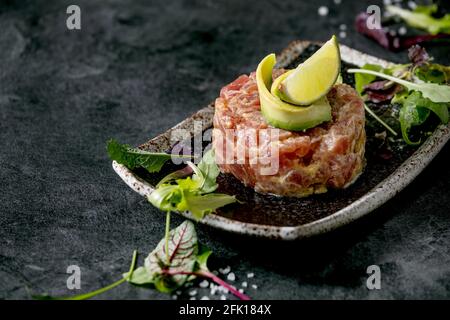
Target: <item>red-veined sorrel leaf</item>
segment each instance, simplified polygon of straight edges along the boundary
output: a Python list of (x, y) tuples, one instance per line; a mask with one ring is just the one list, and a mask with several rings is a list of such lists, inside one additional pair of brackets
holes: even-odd
[(148, 273), (157, 289), (163, 292), (170, 292), (183, 285), (191, 275), (187, 274), (194, 272), (196, 265), (196, 261), (198, 253), (198, 244), (197, 235), (193, 223), (189, 221), (185, 221), (178, 227), (169, 232), (168, 261), (165, 249), (165, 240), (163, 239), (145, 260), (145, 267)]

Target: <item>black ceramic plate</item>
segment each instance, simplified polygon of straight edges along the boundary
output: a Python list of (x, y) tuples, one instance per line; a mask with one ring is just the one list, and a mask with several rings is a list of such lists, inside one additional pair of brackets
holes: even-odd
[[(219, 187), (218, 192), (236, 195), (244, 204), (229, 205), (213, 214), (207, 216), (200, 222), (228, 231), (257, 236), (289, 240), (302, 238), (329, 231), (364, 216), (394, 196), (415, 178), (441, 149), (450, 137), (450, 125), (440, 125), (427, 139), (420, 148), (414, 148), (406, 145), (400, 136), (396, 137), (383, 133), (384, 129), (367, 114), (366, 127), (367, 138), (366, 151), (367, 164), (363, 173), (354, 184), (343, 190), (331, 190), (324, 194), (315, 195), (305, 198), (278, 197), (259, 194), (243, 185), (231, 175), (220, 175), (218, 179)], [(169, 151), (175, 146), (170, 143), (173, 130), (184, 129), (194, 138), (194, 121), (202, 121), (202, 131), (212, 127), (212, 118), (215, 110), (212, 103), (168, 131), (140, 146), (140, 148), (151, 151)], [(114, 162), (113, 168), (125, 182), (137, 192), (144, 196), (150, 194), (160, 178), (177, 168), (172, 164), (165, 165), (159, 174), (149, 174), (142, 170), (131, 171), (125, 167)], [(318, 49), (319, 44), (303, 41), (293, 43), (277, 57), (277, 67), (294, 68)], [(344, 83), (353, 84), (353, 75), (346, 73), (346, 69), (370, 63), (374, 63), (386, 66), (390, 63), (370, 56), (341, 45), (342, 73)], [(400, 132), (396, 118), (398, 111), (398, 105), (369, 106), (385, 121)], [(183, 212), (184, 216), (191, 218), (190, 212)], [(437, 124), (430, 123), (430, 128), (434, 128)], [(190, 144), (191, 140), (183, 142)]]

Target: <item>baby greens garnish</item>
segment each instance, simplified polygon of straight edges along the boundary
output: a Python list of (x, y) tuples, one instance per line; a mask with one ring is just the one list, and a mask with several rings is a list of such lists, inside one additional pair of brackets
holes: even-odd
[[(209, 150), (204, 155), (198, 166), (191, 162), (184, 168), (168, 175), (162, 179), (148, 199), (157, 208), (166, 212), (166, 219), (165, 236), (145, 260), (144, 266), (135, 269), (137, 252), (134, 251), (130, 269), (127, 273), (123, 274), (123, 278), (103, 288), (87, 293), (70, 297), (32, 296), (36, 299), (71, 300), (81, 300), (88, 299), (112, 289), (126, 281), (135, 285), (152, 285), (160, 292), (170, 293), (187, 283), (199, 277), (207, 278), (224, 287), (237, 297), (243, 300), (248, 300), (250, 298), (209, 271), (206, 261), (212, 252), (199, 244), (193, 222), (186, 221), (176, 228), (170, 231), (170, 211), (190, 211), (196, 220), (200, 220), (206, 214), (214, 211), (218, 208), (237, 201), (235, 197), (224, 194), (214, 193), (218, 186), (216, 180), (219, 174), (219, 169), (214, 159), (214, 150)], [(109, 140), (108, 145), (108, 152), (111, 158), (131, 168), (142, 167), (151, 172), (160, 170), (165, 161), (170, 160), (170, 155), (147, 152), (117, 143), (115, 140)]]
[(32, 298), (39, 300), (84, 300), (89, 299), (95, 296), (108, 291), (116, 287), (126, 281), (129, 281), (131, 277), (133, 277), (137, 256), (137, 252), (135, 249), (133, 252), (132, 260), (129, 271), (126, 275), (121, 279), (105, 287), (96, 290), (91, 292), (86, 293), (73, 296), (65, 297), (55, 297), (48, 295), (33, 295)]
[[(169, 236), (170, 240), (170, 245), (167, 251), (164, 238), (145, 260), (144, 265), (135, 270), (132, 274), (127, 273), (122, 276), (129, 282), (136, 285), (154, 285), (156, 289), (162, 292), (170, 293), (184, 285), (187, 282), (192, 281), (198, 277), (207, 278), (226, 288), (237, 297), (243, 300), (249, 300), (249, 297), (234, 288), (209, 271), (207, 264), (211, 251), (200, 245), (197, 236), (193, 223), (189, 221), (185, 221), (179, 226), (170, 232)], [(170, 258), (169, 261), (165, 259), (168, 252)]]
[(110, 158), (115, 161), (119, 163), (124, 165), (130, 169), (134, 169), (138, 167), (142, 167), (151, 173), (160, 171), (165, 162), (169, 160), (173, 157), (184, 158), (189, 159), (193, 157), (187, 156), (174, 155), (163, 153), (157, 153), (145, 151), (137, 148), (133, 148), (128, 145), (118, 143), (115, 139), (110, 139), (107, 143), (107, 150)]
[(430, 34), (445, 33), (450, 33), (450, 14), (447, 14), (440, 18), (436, 18), (431, 15), (437, 11), (437, 5), (425, 6), (419, 6), (412, 11), (400, 8), (400, 7), (391, 5), (387, 5), (386, 10), (391, 14), (399, 17), (405, 21), (409, 26), (425, 30)]
[(358, 73), (367, 74), (386, 79), (392, 81), (401, 85), (409, 91), (417, 91), (422, 93), (423, 97), (427, 98), (433, 102), (439, 103), (443, 103), (450, 102), (450, 86), (446, 85), (442, 85), (434, 83), (416, 83), (408, 81), (392, 76), (383, 73), (370, 70), (360, 69), (348, 69), (348, 73)]
[[(199, 244), (196, 232), (193, 223), (189, 221), (185, 221), (179, 226), (169, 232), (170, 244), (167, 251), (165, 239), (162, 239), (155, 249), (151, 252), (145, 260), (144, 265), (135, 269), (137, 251), (134, 251), (130, 270), (122, 275), (122, 279), (119, 280), (110, 285), (94, 291), (69, 297), (54, 297), (47, 295), (33, 296), (34, 299), (45, 300), (85, 300), (110, 290), (125, 282), (139, 286), (152, 286), (160, 292), (169, 293), (198, 278), (206, 278), (222, 286), (238, 298), (244, 300), (250, 300), (248, 296), (240, 292), (234, 287), (222, 280), (208, 269), (207, 265), (207, 261), (212, 252), (205, 247)], [(166, 260), (166, 256), (169, 256), (169, 260)]]
[[(409, 49), (408, 56), (411, 62), (407, 64), (391, 65), (387, 69), (377, 65), (366, 65), (359, 69), (349, 69), (348, 73), (355, 73), (355, 88), (366, 100), (375, 103), (388, 101), (401, 105), (399, 120), (403, 138), (407, 144), (417, 144), (421, 141), (410, 141), (409, 132), (413, 126), (419, 126), (425, 122), (431, 113), (435, 114), (443, 124), (449, 121), (448, 110), (450, 99), (450, 67), (432, 63), (432, 59), (428, 54), (425, 49), (415, 45)], [(393, 131), (366, 106), (366, 110), (391, 132)], [(386, 79), (382, 81), (374, 81), (378, 78)]]
[(160, 182), (157, 187), (148, 197), (149, 202), (159, 209), (166, 212), (175, 211), (190, 211), (195, 219), (199, 220), (203, 218), (205, 214), (213, 212), (218, 208), (237, 201), (235, 196), (217, 193), (213, 193), (217, 188), (216, 178), (219, 174), (219, 170), (214, 160), (214, 150), (209, 150), (204, 155), (198, 166), (188, 161), (188, 165), (194, 173), (192, 177), (187, 177), (183, 179), (178, 179), (178, 174), (172, 173), (162, 179), (162, 183)]
[(420, 140), (415, 142), (411, 141), (408, 134), (410, 127), (420, 125), (426, 121), (431, 111), (435, 113), (438, 116), (442, 123), (447, 123), (449, 119), (448, 106), (444, 103), (435, 103), (427, 99), (423, 98), (420, 92), (415, 91), (410, 94), (403, 102), (403, 106), (400, 110), (399, 116), (399, 120), (401, 125), (402, 135), (405, 141), (409, 144), (419, 144)]

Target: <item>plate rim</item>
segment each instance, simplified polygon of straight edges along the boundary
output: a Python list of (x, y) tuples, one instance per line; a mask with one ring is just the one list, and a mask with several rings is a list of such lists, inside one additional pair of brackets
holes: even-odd
[[(389, 176), (384, 179), (361, 197), (347, 206), (327, 216), (306, 224), (295, 226), (278, 226), (264, 225), (244, 222), (227, 218), (213, 213), (206, 216), (198, 222), (225, 231), (259, 237), (283, 240), (296, 240), (306, 238), (328, 232), (348, 224), (370, 213), (392, 198), (413, 181), (440, 151), (450, 138), (450, 124), (440, 124), (428, 139)], [(191, 129), (193, 121), (202, 120), (203, 130), (212, 126), (212, 117), (214, 113), (214, 102), (203, 108), (171, 128), (140, 146), (143, 150), (160, 151), (170, 149), (170, 135), (173, 130), (182, 129)], [(112, 166), (114, 170), (125, 183), (136, 192), (143, 196), (148, 196), (154, 189), (150, 184), (136, 175), (125, 166), (113, 161)], [(343, 61), (361, 66), (367, 63), (373, 63), (388, 66), (391, 62), (375, 57), (340, 44), (341, 57)], [(307, 47), (312, 44), (321, 44), (320, 42), (304, 41), (297, 40), (290, 43), (277, 57), (277, 66), (282, 67), (287, 65), (290, 61), (289, 57), (293, 54), (298, 55)], [(180, 212), (181, 215), (189, 219), (194, 219), (190, 212)]]

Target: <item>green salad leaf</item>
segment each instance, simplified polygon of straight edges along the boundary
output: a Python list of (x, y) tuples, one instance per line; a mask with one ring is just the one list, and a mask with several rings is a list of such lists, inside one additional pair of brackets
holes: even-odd
[[(364, 90), (364, 86), (369, 84), (376, 79), (376, 76), (371, 74), (357, 73), (355, 75), (355, 88), (357, 92), (361, 95)], [(373, 64), (365, 64), (361, 69), (381, 72), (383, 69), (381, 66)]]
[(411, 141), (409, 137), (409, 131), (412, 126), (417, 126), (423, 124), (427, 119), (431, 111), (439, 117), (442, 123), (447, 123), (449, 119), (448, 106), (444, 103), (435, 103), (425, 98), (423, 98), (420, 92), (413, 92), (405, 99), (399, 113), (399, 119), (403, 138), (407, 143), (412, 145), (419, 144), (421, 141)]
[(237, 201), (235, 197), (224, 194), (216, 193), (205, 194), (203, 195), (190, 191), (183, 191), (184, 198), (182, 199), (185, 200), (179, 203), (178, 210), (181, 211), (190, 211), (196, 220), (201, 220), (205, 215), (213, 212), (217, 209), (226, 205), (233, 203)]
[(165, 239), (162, 239), (157, 246), (149, 255), (145, 260), (144, 266), (151, 281), (159, 291), (169, 293), (183, 285), (188, 279), (191, 274), (196, 269), (198, 250), (198, 241), (196, 232), (193, 223), (189, 221), (185, 221), (178, 227), (170, 231), (169, 236), (169, 241), (168, 252), (169, 260), (166, 262), (166, 252)]
[(385, 9), (391, 14), (397, 16), (404, 20), (409, 26), (425, 30), (431, 34), (445, 33), (450, 34), (450, 14), (446, 14), (446, 15), (440, 18), (436, 18), (431, 15), (436, 11), (437, 7), (435, 6), (421, 6), (412, 11), (401, 8), (397, 6), (389, 5)]
[(148, 197), (149, 202), (157, 208), (165, 212), (176, 211), (190, 211), (196, 220), (200, 220), (207, 214), (213, 212), (220, 207), (236, 202), (235, 196), (217, 193), (213, 193), (217, 188), (216, 178), (219, 174), (219, 169), (214, 160), (214, 150), (209, 150), (204, 155), (198, 166), (190, 162), (187, 163), (194, 173), (192, 177), (187, 177), (183, 179), (177, 179), (181, 174), (170, 174), (161, 180), (163, 183), (158, 183), (157, 187)]
[[(249, 300), (249, 297), (239, 291), (234, 287), (230, 285), (208, 270), (207, 262), (212, 252), (198, 242), (198, 239), (193, 222), (185, 221), (179, 226), (169, 232), (169, 242), (170, 244), (167, 250), (165, 239), (162, 239), (157, 246), (148, 256), (145, 260), (144, 266), (137, 268), (132, 274), (128, 273), (123, 274), (123, 278), (127, 281), (132, 284), (141, 286), (152, 285), (160, 292), (169, 293), (198, 278), (206, 278), (224, 287), (237, 297), (243, 300)], [(169, 255), (169, 261), (165, 258)]]
[(107, 143), (107, 150), (110, 158), (115, 161), (119, 163), (124, 165), (130, 169), (134, 169), (138, 167), (142, 167), (151, 173), (160, 171), (165, 162), (169, 160), (173, 157), (184, 158), (190, 159), (190, 156), (186, 156), (174, 155), (163, 153), (157, 153), (141, 150), (137, 148), (133, 148), (125, 144), (121, 144), (114, 139), (110, 139)]
[(450, 67), (437, 64), (432, 64), (430, 63), (420, 68), (415, 68), (415, 75), (422, 81), (435, 83), (442, 84), (448, 84), (450, 81)]
[(434, 83), (415, 83), (408, 81), (392, 76), (383, 73), (370, 70), (360, 69), (349, 69), (348, 72), (351, 73), (359, 73), (372, 75), (389, 80), (404, 86), (407, 90), (412, 91), (417, 91), (422, 93), (423, 97), (430, 99), (432, 102), (441, 103), (446, 103), (450, 102), (450, 86), (446, 85), (442, 85)]

